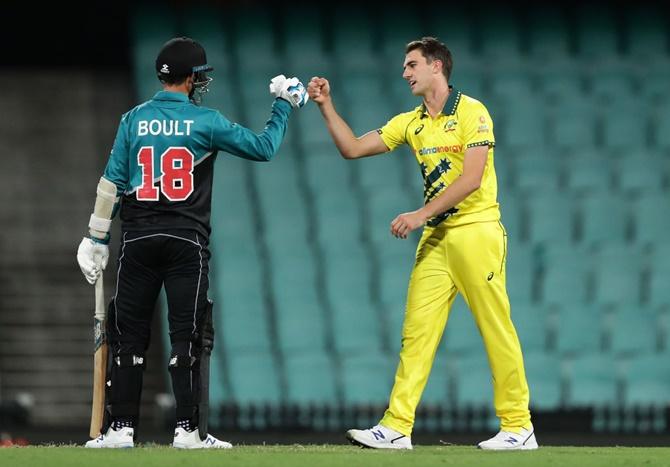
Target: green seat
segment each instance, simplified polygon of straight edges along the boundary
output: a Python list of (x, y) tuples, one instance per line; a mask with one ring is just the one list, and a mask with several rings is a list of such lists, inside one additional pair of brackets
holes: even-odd
[(138, 100), (143, 101), (150, 99), (155, 93), (161, 90), (161, 85), (156, 77), (155, 60), (163, 44), (175, 36), (177, 29), (175, 16), (170, 9), (164, 9), (159, 13), (147, 5), (133, 8), (130, 23), (130, 34), (133, 39), (132, 60)]
[(401, 67), (404, 57), (406, 44), (411, 41), (419, 39), (426, 35), (425, 26), (423, 20), (419, 15), (418, 11), (414, 9), (407, 9), (400, 16), (394, 8), (383, 8), (378, 12), (379, 16), (378, 20), (381, 25), (381, 50), (384, 55), (394, 66), (389, 66), (390, 71), (401, 72)]
[(570, 53), (570, 33), (568, 29), (568, 23), (564, 8), (556, 4), (531, 4), (528, 8), (528, 19), (526, 24), (528, 35), (529, 56), (533, 59), (540, 62), (545, 65), (547, 57), (551, 57), (552, 61), (567, 57)]
[(613, 357), (606, 354), (589, 354), (574, 358), (569, 364), (567, 373), (568, 391), (566, 404), (567, 408), (613, 407), (619, 405), (620, 397), (617, 386), (619, 369)]
[(387, 186), (402, 187), (405, 176), (401, 159), (401, 154), (392, 153), (370, 158), (364, 158), (352, 164), (354, 176), (357, 180), (359, 186), (367, 193), (372, 193), (381, 190), (385, 190)]
[(597, 105), (592, 98), (585, 96), (566, 95), (564, 99), (556, 103), (552, 112), (551, 127), (553, 130), (553, 143), (558, 149), (570, 151), (578, 149), (589, 148), (595, 147), (596, 141), (596, 125), (598, 120), (598, 116), (596, 111)]
[(587, 256), (577, 256), (585, 253), (584, 249), (580, 249), (567, 245), (559, 245), (553, 249), (553, 253), (563, 253), (569, 256), (561, 257), (555, 256), (554, 259), (544, 261), (543, 273), (540, 284), (540, 297), (543, 304), (550, 305), (577, 305), (586, 302), (589, 296), (589, 287), (590, 271), (586, 260)]
[(626, 13), (625, 17), (627, 32), (625, 49), (629, 58), (637, 61), (641, 63), (648, 63), (648, 60), (658, 60), (667, 58), (668, 50), (667, 44), (668, 38), (663, 7), (658, 4), (642, 2), (630, 5)]
[(449, 358), (457, 358), (466, 357), (473, 353), (480, 351), (483, 347), (483, 342), (472, 313), (466, 304), (461, 294), (458, 294), (452, 305), (440, 347), (440, 352), (449, 355)]
[(604, 313), (599, 305), (573, 303), (573, 304), (557, 307), (555, 334), (556, 350), (560, 355), (566, 356), (587, 355), (597, 353), (603, 347), (604, 331)]
[[(633, 80), (632, 71), (628, 68), (618, 63), (614, 64), (607, 64), (595, 67), (590, 78), (588, 87), (590, 95), (597, 101), (606, 105), (629, 95), (633, 92)], [(608, 119), (617, 115), (629, 115), (629, 108), (624, 112), (608, 115)]]
[[(567, 100), (582, 96), (585, 91), (585, 81), (582, 73), (582, 69), (577, 62), (566, 57), (566, 58), (554, 60), (548, 63), (544, 63), (537, 69), (536, 74), (538, 81), (538, 90), (541, 96), (545, 97), (548, 103), (559, 105)], [(539, 60), (547, 59), (545, 57), (540, 57)], [(538, 27), (543, 28), (541, 23)]]
[(524, 347), (524, 364), (526, 376), (530, 390), (530, 404), (531, 410), (546, 411), (554, 411), (559, 410), (562, 404), (563, 397), (562, 390), (562, 367), (561, 360), (555, 355), (542, 352), (528, 352)]
[(626, 194), (632, 197), (639, 195), (644, 192), (651, 193), (659, 192), (664, 189), (664, 185), (667, 172), (667, 165), (663, 157), (654, 153), (650, 154), (648, 150), (634, 152), (626, 157), (620, 158), (617, 162), (617, 170), (618, 188)]
[(506, 282), (509, 299), (512, 304), (519, 302), (529, 302), (533, 300), (535, 294), (536, 268), (535, 256), (531, 247), (526, 243), (510, 241), (507, 246), (506, 265)]
[(637, 112), (616, 112), (609, 115), (605, 118), (603, 124), (605, 149), (614, 150), (620, 150), (629, 146), (636, 147), (644, 147), (648, 145), (648, 131), (647, 120), (643, 112), (635, 113)]
[(661, 214), (665, 213), (670, 205), (670, 195), (666, 192), (656, 194), (653, 193), (641, 195), (634, 204), (632, 210), (634, 233), (634, 240), (639, 245), (651, 245), (657, 242), (662, 243), (667, 241), (667, 236), (670, 229), (670, 217)]
[(526, 99), (514, 99), (514, 105), (506, 108), (504, 113), (505, 117), (499, 120), (496, 127), (496, 141), (504, 146), (508, 145), (515, 148), (521, 148), (528, 149), (535, 152), (536, 156), (541, 157), (543, 151), (538, 150), (547, 140), (547, 125), (544, 118), (544, 112), (538, 107), (536, 98), (528, 98)]
[[(641, 249), (627, 244), (610, 243), (602, 245), (594, 257), (594, 299), (596, 303), (607, 305), (636, 305), (640, 303), (642, 291), (641, 273), (642, 273)], [(621, 265), (626, 265), (624, 269)]]
[(391, 241), (399, 241), (390, 235), (390, 225), (393, 219), (402, 213), (415, 210), (422, 205), (411, 197), (408, 194), (402, 187), (386, 185), (369, 194), (367, 198), (367, 209), (368, 217), (364, 226), (368, 230), (370, 237), (376, 245), (382, 248)]
[[(521, 196), (516, 195), (511, 189), (499, 189), (498, 196), (498, 201), (500, 205), (501, 217), (501, 221), (508, 236), (508, 242), (519, 243), (523, 238), (525, 232), (522, 204), (520, 201)], [(496, 169), (498, 173), (498, 168), (505, 164), (497, 164)]]
[(304, 407), (315, 404), (322, 404), (335, 405), (337, 401), (337, 389), (335, 368), (331, 356), (317, 350), (302, 354), (292, 354), (284, 360), (287, 385), (287, 403), (292, 404), (298, 404)]
[(603, 8), (599, 5), (595, 4), (581, 4), (577, 6), (576, 15), (577, 22), (576, 27), (577, 51), (580, 58), (586, 61), (603, 60), (614, 58), (618, 55), (618, 37), (613, 10)]
[(579, 243), (587, 247), (593, 247), (605, 243), (623, 243), (628, 239), (629, 231), (629, 219), (628, 198), (619, 194), (608, 192), (595, 193), (583, 198), (579, 204), (580, 227)]
[(228, 363), (233, 396), (235, 401), (241, 405), (263, 405), (267, 404), (278, 405), (281, 400), (281, 394), (277, 363), (270, 352), (233, 352), (228, 354)]
[(670, 354), (666, 353), (650, 353), (637, 356), (630, 360), (624, 372), (624, 404), (629, 407), (647, 407), (652, 406), (660, 408), (667, 407), (670, 391)]
[(654, 120), (654, 132), (655, 138), (654, 143), (659, 150), (667, 151), (670, 147), (670, 110), (667, 106), (660, 109), (658, 114)]
[(533, 303), (523, 302), (516, 302), (511, 305), (511, 317), (522, 348), (524, 352), (541, 352), (546, 350), (548, 346), (548, 320), (546, 308)]
[(575, 208), (571, 199), (564, 193), (550, 190), (538, 193), (526, 200), (526, 206), (528, 214), (529, 241), (535, 244), (564, 243), (572, 241), (576, 234), (575, 221)]
[(396, 357), (391, 358), (381, 353), (372, 351), (345, 355), (341, 361), (341, 378), (343, 401), (346, 405), (373, 405), (384, 406), (388, 404), (389, 396), (392, 385), (396, 362)]
[[(298, 20), (291, 10), (283, 10), (280, 19), (282, 27), (282, 36), (284, 40), (283, 47), (284, 56), (287, 61), (291, 62), (291, 69), (286, 76), (298, 76), (305, 84), (315, 74), (305, 75), (298, 74), (293, 68), (297, 61), (308, 62), (314, 60), (318, 60), (325, 55), (325, 49), (323, 29), (324, 28), (322, 11), (317, 8), (313, 9), (306, 9), (300, 12), (300, 19)], [(295, 23), (299, 21), (299, 26)]]
[(622, 307), (617, 308), (612, 318), (610, 330), (611, 338), (610, 351), (620, 357), (627, 357), (633, 355), (642, 354), (655, 351), (658, 345), (659, 335), (656, 324), (656, 317), (652, 310), (638, 306)]
[(428, 380), (421, 398), (419, 408), (426, 407), (450, 407), (453, 399), (453, 393), (452, 388), (455, 383), (453, 380), (453, 375), (454, 371), (452, 362), (456, 360), (452, 356), (442, 355), (437, 355), (434, 361)]
[[(281, 66), (279, 41), (277, 39), (278, 35), (276, 31), (274, 18), (269, 9), (260, 7), (242, 8), (234, 10), (234, 21), (230, 21), (236, 57), (240, 59), (237, 63), (240, 75), (245, 81), (254, 77), (256, 71), (261, 70), (272, 73), (271, 70), (279, 70)], [(278, 73), (267, 75), (267, 81)], [(244, 92), (246, 85), (241, 87), (240, 91)], [(253, 59), (242, 59), (245, 57), (253, 57)], [(266, 84), (265, 90), (269, 89)]]
[(608, 196), (607, 192), (612, 188), (611, 160), (600, 152), (595, 150), (585, 149), (586, 150), (569, 151), (569, 159), (565, 160), (566, 187), (573, 194), (580, 195), (590, 195), (594, 193), (598, 195)]
[(658, 242), (654, 246), (650, 258), (649, 277), (647, 283), (647, 302), (650, 307), (655, 308), (670, 307), (670, 290), (667, 285), (670, 284), (670, 244)]
[(544, 190), (557, 190), (561, 181), (562, 173), (562, 168), (560, 162), (557, 158), (547, 157), (543, 157), (541, 152), (532, 149), (528, 153), (515, 159), (516, 174), (515, 185), (518, 191), (522, 193), (532, 193)]
[(487, 13), (477, 18), (478, 22), (480, 26), (477, 30), (480, 42), (482, 56), (487, 60), (494, 61), (498, 61), (506, 64), (517, 62), (521, 59), (521, 42), (519, 33), (520, 29), (519, 19), (514, 10), (496, 4), (487, 6)]
[(482, 345), (478, 351), (463, 356), (456, 361), (456, 376), (454, 380), (456, 388), (455, 397), (458, 409), (481, 409), (491, 407), (493, 400), (493, 394), (491, 370), (485, 353)]
[(352, 69), (356, 70), (365, 67), (369, 69), (375, 69), (376, 58), (373, 54), (372, 37), (370, 33), (372, 22), (372, 14), (367, 5), (361, 3), (356, 5), (349, 5), (345, 8), (336, 8), (331, 15), (332, 27), (332, 51), (335, 59), (341, 69), (348, 71)]

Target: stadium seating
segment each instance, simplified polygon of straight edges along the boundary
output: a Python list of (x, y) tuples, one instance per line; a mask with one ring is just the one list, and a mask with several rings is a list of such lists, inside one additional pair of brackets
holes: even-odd
[[(329, 77), (338, 109), (358, 135), (381, 126), (392, 116), (420, 105), (401, 76), (404, 44), (425, 34), (435, 34), (449, 45), (454, 55), (453, 85), (485, 103), (494, 119), (497, 143), (495, 159), (503, 223), (509, 234), (506, 274), (513, 319), (524, 350), (533, 410), (610, 407), (623, 401), (629, 406), (667, 403), (668, 372), (652, 372), (667, 363), (670, 256), (668, 244), (670, 194), (667, 154), (670, 144), (668, 32), (658, 5), (631, 5), (624, 15), (588, 3), (574, 7), (534, 3), (521, 17), (515, 10), (496, 5), (475, 30), (471, 10), (454, 9), (448, 29), (441, 18), (411, 10), (402, 15), (361, 4), (330, 10), (314, 9), (297, 29), (291, 16), (236, 7), (234, 20), (216, 8), (155, 16), (147, 9), (138, 9), (130, 28), (134, 42), (132, 59), (137, 95), (146, 99), (158, 89), (152, 66), (155, 53), (167, 37), (181, 32), (201, 39), (216, 70), (206, 104), (221, 109), (228, 118), (260, 131), (269, 113), (268, 80), (277, 73), (296, 74), (305, 82), (314, 74)], [(213, 394), (213, 403), (380, 406), (387, 403), (397, 358), (408, 282), (419, 232), (403, 242), (389, 236), (389, 222), (400, 213), (418, 208), (422, 201), (422, 183), (413, 153), (404, 148), (384, 156), (356, 161), (343, 161), (331, 140), (317, 107), (310, 104), (292, 115), (286, 140), (274, 162), (254, 165), (221, 153), (217, 161), (214, 188), (211, 290), (220, 312), (215, 324), (222, 346), (213, 358), (213, 380), (224, 382)], [(421, 406), (462, 409), (492, 407), (490, 372), (478, 330), (461, 296), (455, 300)]]

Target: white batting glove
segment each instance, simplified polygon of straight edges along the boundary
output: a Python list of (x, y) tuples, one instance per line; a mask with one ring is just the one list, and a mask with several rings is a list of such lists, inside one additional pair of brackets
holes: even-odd
[(102, 270), (106, 268), (109, 256), (109, 250), (108, 245), (99, 243), (94, 241), (88, 237), (84, 237), (79, 245), (77, 253), (77, 261), (84, 276), (90, 284), (94, 284), (100, 276)]
[(303, 106), (307, 103), (309, 97), (304, 85), (297, 77), (287, 78), (283, 75), (278, 75), (272, 79), (269, 87), (271, 94), (278, 98), (281, 98), (289, 102), (295, 109)]

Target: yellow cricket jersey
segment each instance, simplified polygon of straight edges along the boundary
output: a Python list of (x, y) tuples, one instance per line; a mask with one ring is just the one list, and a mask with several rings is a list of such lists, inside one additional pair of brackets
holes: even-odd
[(455, 207), (440, 215), (429, 220), (427, 225), (435, 226), (443, 222), (447, 226), (463, 225), (468, 223), (499, 220), (500, 214), (497, 199), (497, 183), (494, 165), (494, 147), (493, 122), (485, 106), (480, 102), (464, 94), (450, 86), (450, 94), (442, 112), (433, 120), (423, 104), (412, 111), (397, 115), (378, 131), (387, 147), (391, 150), (402, 144), (407, 144), (411, 147), (420, 166), (424, 182), (424, 200), (426, 204), (436, 197), (463, 173), (464, 153), (469, 148), (479, 146), (489, 146), (488, 157), (480, 187)]

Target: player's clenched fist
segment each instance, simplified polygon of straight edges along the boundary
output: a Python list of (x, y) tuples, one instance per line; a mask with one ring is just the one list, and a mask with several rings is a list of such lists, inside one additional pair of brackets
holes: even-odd
[(330, 86), (328, 80), (324, 78), (318, 77), (313, 77), (308, 84), (307, 92), (309, 96), (312, 100), (318, 104), (323, 104), (326, 100), (330, 99)]

